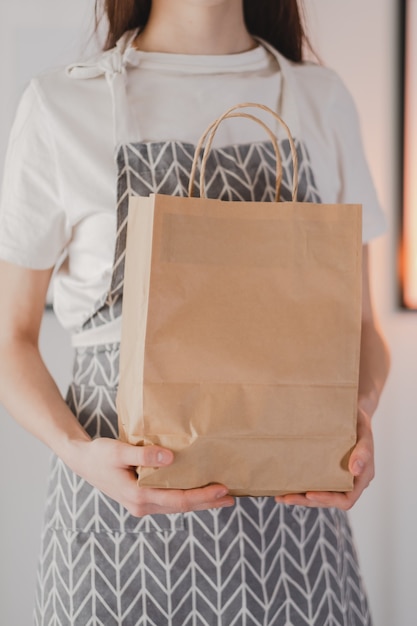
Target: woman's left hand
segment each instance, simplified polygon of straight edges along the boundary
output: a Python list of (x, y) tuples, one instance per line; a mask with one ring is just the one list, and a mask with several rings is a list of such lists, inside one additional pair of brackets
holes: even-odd
[(333, 507), (345, 510), (351, 509), (363, 492), (368, 487), (374, 476), (374, 452), (371, 419), (367, 413), (359, 406), (358, 411), (357, 432), (358, 438), (349, 460), (349, 470), (354, 477), (354, 486), (352, 491), (343, 493), (333, 492), (308, 492), (304, 494), (292, 494), (281, 496), (275, 498), (277, 502), (292, 505), (299, 505), (309, 507)]

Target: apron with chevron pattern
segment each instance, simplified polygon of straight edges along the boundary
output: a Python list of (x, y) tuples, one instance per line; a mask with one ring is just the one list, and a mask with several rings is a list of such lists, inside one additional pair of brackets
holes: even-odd
[[(237, 498), (235, 507), (184, 514), (133, 517), (120, 505), (104, 495), (77, 476), (57, 458), (52, 459), (35, 610), (35, 625), (44, 626), (370, 626), (371, 622), (346, 512), (333, 509), (312, 509), (276, 504), (273, 498)], [(128, 195), (156, 193), (186, 195), (194, 147), (186, 142), (124, 142), (117, 150), (118, 180), (118, 231), (111, 289), (84, 328), (94, 328), (116, 319), (121, 314)], [(117, 437), (117, 417), (115, 403), (118, 380), (119, 343), (83, 347), (76, 350), (73, 377), (67, 399), (69, 406), (91, 437)], [(207, 167), (208, 195), (221, 199), (255, 201), (274, 199), (275, 159), (272, 145), (259, 143), (212, 149)], [(296, 141), (301, 174), (298, 200), (320, 202), (307, 151), (303, 143)], [(282, 198), (289, 200), (291, 193), (292, 168), (288, 141), (280, 141), (284, 174)]]

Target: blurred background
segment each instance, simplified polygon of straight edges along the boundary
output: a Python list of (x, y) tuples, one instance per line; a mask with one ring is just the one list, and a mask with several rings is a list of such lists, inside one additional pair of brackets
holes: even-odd
[[(402, 196), (400, 123), (402, 111), (400, 9), (402, 0), (307, 0), (306, 11), (312, 43), (322, 62), (338, 71), (350, 90), (358, 107), (366, 153), (388, 224), (388, 233), (371, 245), (373, 290), (375, 305), (392, 352), (392, 372), (374, 421), (375, 429), (377, 476), (351, 514), (360, 558), (376, 626), (416, 626), (417, 500), (416, 496), (417, 458), (415, 451), (417, 436), (417, 313), (399, 308), (397, 262)], [(31, 625), (35, 576), (49, 455), (48, 450), (16, 425), (0, 407), (0, 490), (1, 495), (0, 572), (0, 623), (5, 626), (27, 626)], [(94, 0), (16, 0), (12, 2), (0, 0), (0, 76), (2, 88), (0, 102), (0, 170), (3, 164), (9, 129), (20, 94), (31, 76), (48, 67), (67, 63), (89, 55), (97, 43), (89, 38), (93, 28)], [(52, 312), (47, 311), (43, 322), (42, 349), (46, 362), (64, 393), (71, 372), (71, 350), (68, 337), (59, 327)], [(417, 0), (408, 0), (416, 9)]]

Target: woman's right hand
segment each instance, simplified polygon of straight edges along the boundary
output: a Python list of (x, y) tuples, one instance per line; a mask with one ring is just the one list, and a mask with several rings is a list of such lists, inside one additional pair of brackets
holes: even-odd
[(22, 426), (41, 440), (59, 456), (74, 471), (107, 495), (122, 504), (132, 515), (139, 516), (156, 513), (172, 513), (230, 506), (235, 502), (221, 484), (190, 490), (173, 490), (142, 488), (137, 485), (136, 466), (154, 467), (168, 465), (173, 462), (173, 452), (154, 446), (138, 447), (112, 439), (91, 439), (64, 402), (61, 394), (42, 360), (38, 347), (38, 339), (48, 285), (53, 270), (33, 270), (5, 262), (0, 260), (0, 282), (2, 286), (2, 305), (0, 309), (0, 401)]
[(156, 446), (136, 446), (107, 438), (99, 438), (88, 441), (78, 441), (70, 456), (72, 469), (95, 487), (124, 506), (134, 516), (140, 517), (150, 514), (163, 514), (193, 511), (230, 506), (234, 505), (234, 498), (228, 495), (227, 487), (217, 484), (189, 490), (159, 489), (138, 486), (137, 481), (136, 467), (160, 467), (170, 465), (174, 459), (173, 453), (169, 450)]

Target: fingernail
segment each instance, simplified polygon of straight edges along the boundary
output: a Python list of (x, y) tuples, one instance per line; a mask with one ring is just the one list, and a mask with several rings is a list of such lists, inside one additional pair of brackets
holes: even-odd
[(171, 462), (172, 458), (172, 454), (169, 452), (163, 451), (159, 451), (157, 454), (157, 460), (158, 464), (167, 464)]
[(220, 489), (216, 494), (216, 499), (219, 499), (224, 497), (228, 495), (228, 493), (229, 493), (227, 488), (222, 488), (224, 489)]
[(360, 474), (363, 470), (365, 466), (365, 464), (364, 462), (360, 460), (356, 460), (353, 466), (353, 470), (355, 475), (356, 475)]
[(227, 497), (229, 498), (226, 498), (222, 501), (219, 504), (223, 507), (229, 507), (234, 506), (235, 502), (234, 498), (231, 497)]

